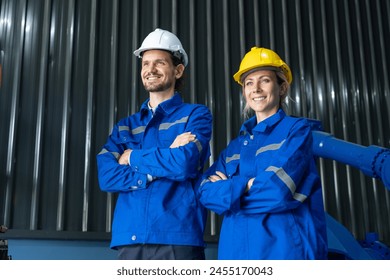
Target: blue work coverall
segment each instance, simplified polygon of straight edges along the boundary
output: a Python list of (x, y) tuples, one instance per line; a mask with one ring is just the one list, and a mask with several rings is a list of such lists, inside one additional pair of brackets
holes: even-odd
[[(238, 137), (229, 143), (228, 147), (221, 153), (218, 159), (204, 174), (199, 191), (201, 203), (218, 214), (223, 215), (223, 219), (219, 242), (218, 259), (327, 259), (327, 246), (326, 225), (320, 179), (317, 172), (312, 150), (312, 136), (311, 129), (306, 119), (287, 116), (281, 109), (277, 113), (257, 124), (256, 117), (251, 118), (243, 124)], [(219, 170), (226, 175), (229, 179), (211, 182), (206, 178)], [(255, 177), (251, 190), (245, 192), (248, 180)]]
[[(102, 150), (97, 156), (98, 174), (99, 184), (102, 191), (119, 193), (117, 200), (113, 219), (111, 249), (122, 245), (145, 244), (159, 244), (204, 246), (203, 235), (207, 211), (196, 198), (196, 182), (200, 177), (203, 171), (203, 167), (210, 154), (209, 145), (212, 129), (212, 115), (205, 105), (183, 103), (180, 95), (176, 93), (172, 98), (159, 104), (153, 116), (148, 106), (148, 99), (143, 104), (139, 112), (121, 120), (114, 128)], [(196, 141), (177, 148), (169, 148), (177, 136), (185, 132), (190, 132), (196, 135)], [(130, 158), (130, 165), (119, 165), (118, 158), (128, 148), (133, 149)]]

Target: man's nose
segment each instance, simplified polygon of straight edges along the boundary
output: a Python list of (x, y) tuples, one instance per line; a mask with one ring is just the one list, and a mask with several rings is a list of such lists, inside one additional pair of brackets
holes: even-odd
[(151, 63), (146, 66), (144, 66), (144, 69), (145, 71), (153, 73), (156, 69), (155, 64), (153, 63)]

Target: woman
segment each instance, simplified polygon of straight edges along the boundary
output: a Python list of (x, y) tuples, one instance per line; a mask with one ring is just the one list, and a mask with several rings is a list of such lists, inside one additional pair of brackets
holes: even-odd
[(232, 141), (215, 162), (205, 173), (199, 188), (200, 201), (206, 208), (224, 216), (221, 230), (218, 253), (218, 259), (327, 259), (327, 246), (326, 227), (321, 186), (312, 152), (312, 136), (310, 126), (306, 119), (287, 116), (283, 107), (292, 79), (292, 75), (289, 66), (272, 50), (254, 47), (243, 58), (239, 70), (233, 77), (242, 87), (243, 96), (246, 102), (244, 113), (248, 114), (251, 109), (255, 115), (243, 123), (238, 137)]

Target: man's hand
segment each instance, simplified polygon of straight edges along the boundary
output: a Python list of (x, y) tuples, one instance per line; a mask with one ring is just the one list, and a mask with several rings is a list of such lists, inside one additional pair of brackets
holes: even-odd
[(118, 163), (122, 165), (129, 165), (129, 158), (132, 151), (131, 149), (126, 149), (128, 150), (125, 150), (123, 154), (122, 154), (118, 160)]
[(196, 137), (196, 135), (195, 135), (190, 132), (186, 132), (177, 136), (174, 141), (170, 146), (169, 148), (175, 148), (186, 145), (187, 144), (194, 141)]
[(221, 180), (226, 180), (228, 179), (226, 175), (219, 171), (216, 171), (216, 174), (209, 176), (208, 178), (211, 182), (215, 182)]

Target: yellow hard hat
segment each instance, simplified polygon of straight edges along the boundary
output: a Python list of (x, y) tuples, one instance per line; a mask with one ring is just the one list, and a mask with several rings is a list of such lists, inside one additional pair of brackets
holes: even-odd
[(247, 52), (241, 62), (238, 72), (233, 75), (234, 80), (242, 86), (242, 75), (254, 69), (261, 68), (267, 68), (267, 69), (283, 71), (286, 77), (289, 84), (291, 84), (292, 80), (292, 73), (288, 65), (280, 58), (278, 54), (273, 51), (269, 49), (256, 47), (252, 47), (248, 54)]

